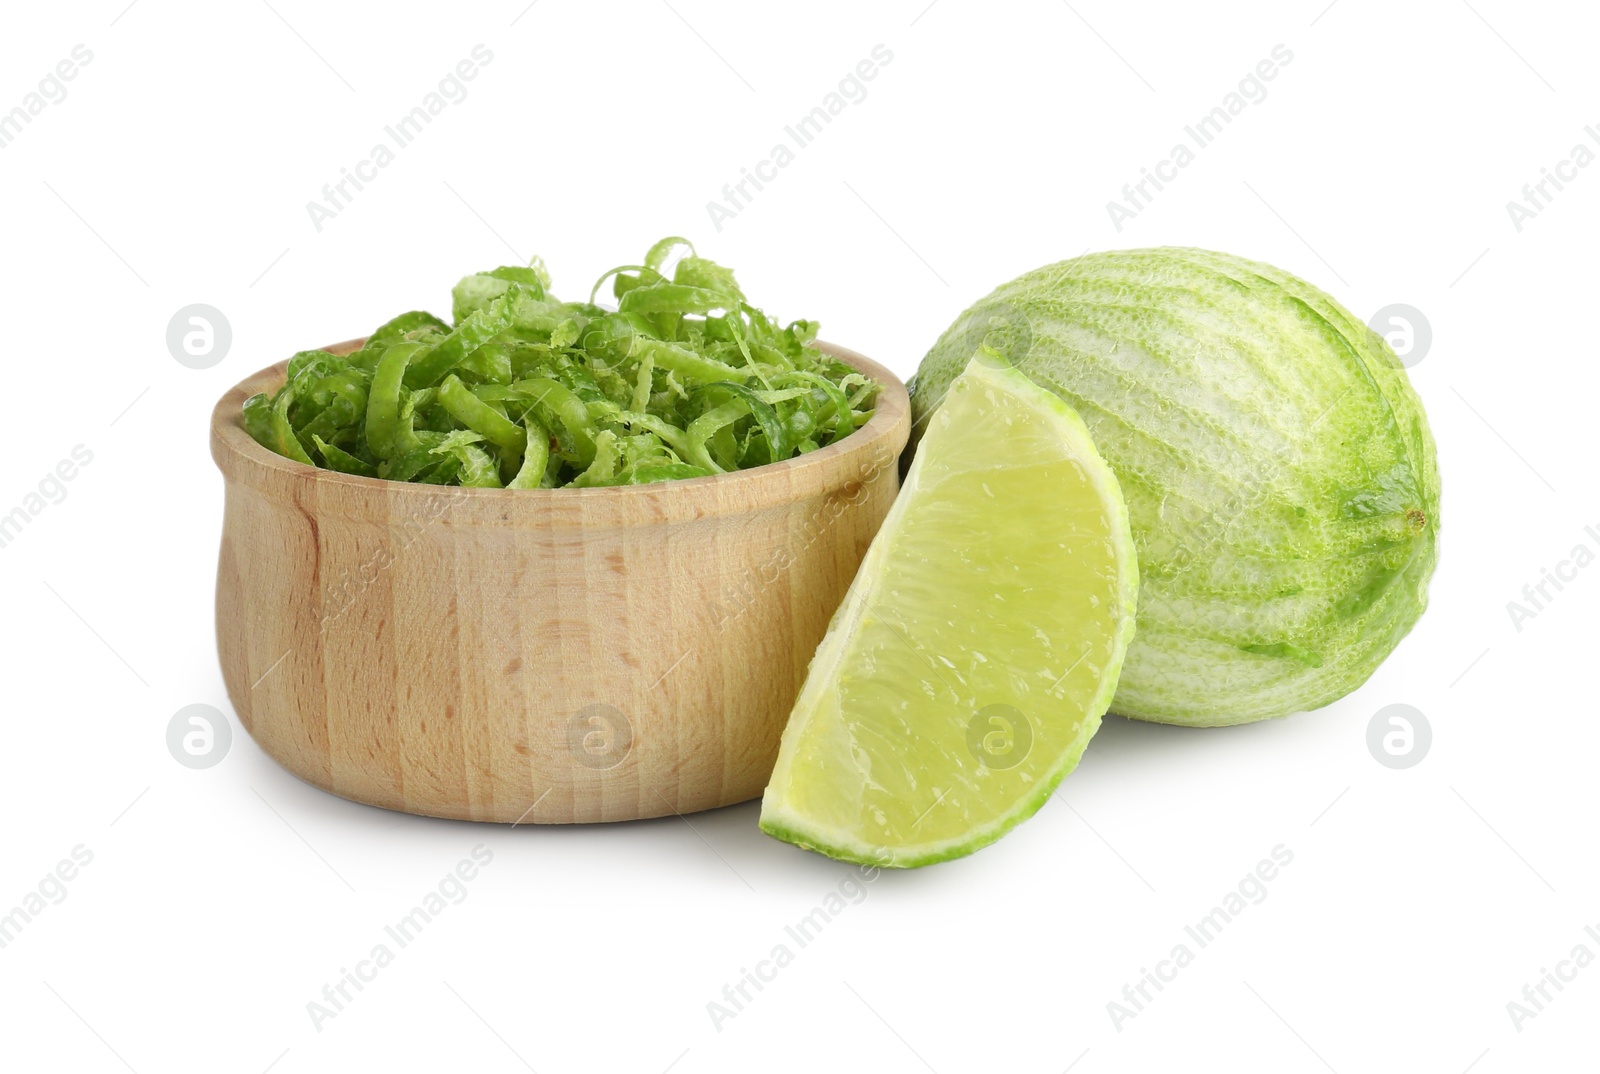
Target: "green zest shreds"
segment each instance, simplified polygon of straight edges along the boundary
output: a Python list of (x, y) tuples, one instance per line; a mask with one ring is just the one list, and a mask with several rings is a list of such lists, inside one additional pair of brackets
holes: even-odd
[[(817, 323), (801, 320), (781, 328), (746, 301), (730, 270), (697, 256), (688, 241), (673, 236), (652, 246), (641, 264), (613, 269), (598, 280), (588, 302), (561, 302), (549, 294), (545, 267), (503, 267), (462, 279), (453, 290), (453, 326), (423, 311), (404, 313), (375, 330), (361, 349), (343, 358), (319, 349), (291, 357), (284, 386), (273, 395), (257, 394), (243, 404), (245, 427), (258, 442), (286, 458), (346, 473), (395, 480), (477, 487), (535, 488), (609, 486), (704, 476), (781, 461), (831, 443), (867, 422), (879, 385), (813, 346)], [(609, 279), (619, 308), (612, 312), (593, 303), (594, 293)], [(662, 266), (678, 247), (688, 247), (668, 278)]]

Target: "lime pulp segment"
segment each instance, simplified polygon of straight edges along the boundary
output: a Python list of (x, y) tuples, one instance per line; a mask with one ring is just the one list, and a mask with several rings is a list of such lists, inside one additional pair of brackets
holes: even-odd
[(763, 800), (761, 828), (776, 837), (846, 860), (904, 868), (963, 856), (993, 841), (1038, 809), (1079, 758), (1110, 702), (1134, 625), (1137, 568), (1128, 519), (1115, 477), (1099, 457), (1082, 421), (1067, 405), (989, 352), (974, 359), (931, 417), (903, 487), (816, 654), (784, 735), (779, 758)]

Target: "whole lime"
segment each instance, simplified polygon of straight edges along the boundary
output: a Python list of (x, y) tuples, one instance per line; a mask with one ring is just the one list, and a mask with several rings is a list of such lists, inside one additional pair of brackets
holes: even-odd
[(1438, 549), (1439, 481), (1435, 447), (1420, 401), (1390, 345), (1327, 294), (1293, 275), (1262, 263), (1198, 249), (1163, 248), (1092, 254), (1034, 270), (1003, 286), (962, 314), (925, 357), (910, 387), (917, 430), (980, 345), (993, 346), (1037, 383), (1057, 393), (1082, 416), (1126, 496), (1142, 581), (1136, 628), (1111, 710), (1136, 719), (1200, 726), (1236, 725), (1331, 704), (1365, 682), (1421, 616)]

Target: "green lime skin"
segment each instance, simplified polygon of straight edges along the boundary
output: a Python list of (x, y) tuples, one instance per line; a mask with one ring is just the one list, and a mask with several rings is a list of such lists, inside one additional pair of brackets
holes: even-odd
[(1330, 704), (1363, 684), (1423, 614), (1438, 550), (1440, 483), (1435, 446), (1422, 405), (1390, 345), (1316, 286), (1267, 264), (1200, 249), (1161, 248), (1091, 254), (1034, 270), (999, 288), (961, 315), (927, 354), (910, 386), (917, 430), (979, 344), (991, 346), (1081, 414), (1126, 498), (1143, 581), (1134, 634), (1111, 711), (1135, 719), (1195, 726), (1225, 726), (1284, 716)]

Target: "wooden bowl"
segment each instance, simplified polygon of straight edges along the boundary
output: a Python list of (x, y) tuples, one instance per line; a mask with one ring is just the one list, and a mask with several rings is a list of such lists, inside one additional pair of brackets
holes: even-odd
[(243, 725), (266, 752), (302, 780), (352, 800), (423, 815), (511, 823), (615, 821), (710, 809), (759, 797), (775, 762), (780, 736), (812, 655), (898, 489), (897, 459), (910, 431), (907, 391), (893, 373), (849, 350), (818, 345), (883, 384), (872, 419), (831, 446), (781, 463), (711, 477), (615, 488), (524, 490), (450, 488), (350, 476), (293, 462), (255, 443), (241, 424), (243, 400), (284, 382), (284, 363), (262, 370), (226, 393), (213, 412), (210, 447), (227, 485), (216, 604), (219, 653), (228, 692)]

